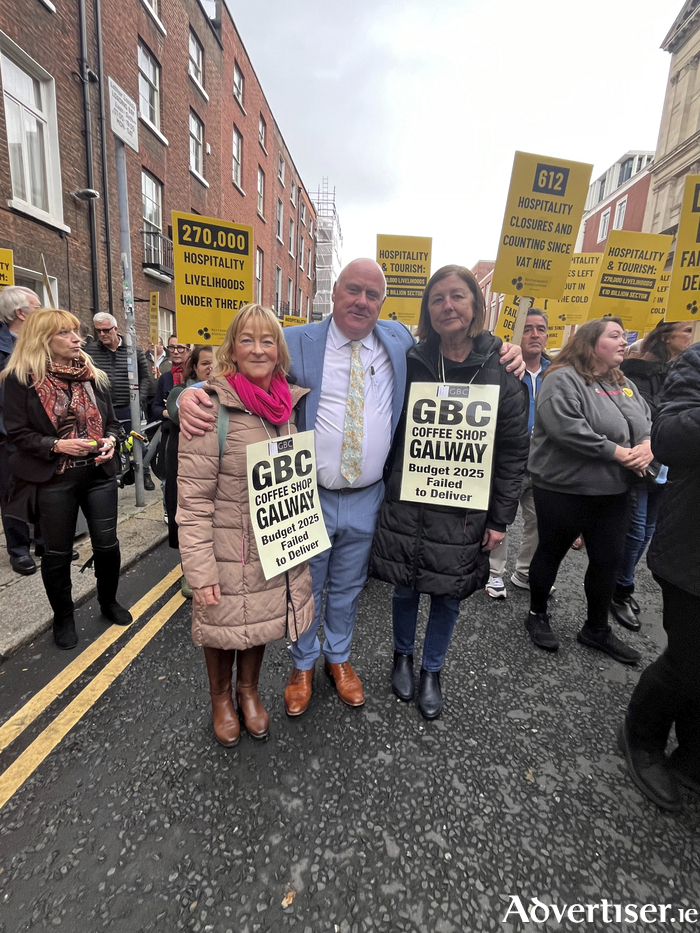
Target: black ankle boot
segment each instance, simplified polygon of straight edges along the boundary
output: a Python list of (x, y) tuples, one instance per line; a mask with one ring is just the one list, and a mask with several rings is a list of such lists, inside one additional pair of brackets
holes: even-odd
[(631, 594), (621, 596), (616, 594), (611, 601), (610, 612), (618, 623), (629, 630), (635, 632), (640, 630), (641, 626), (638, 616), (632, 605), (632, 598)]
[(120, 567), (120, 551), (119, 544), (108, 550), (94, 550), (94, 566), (97, 583), (98, 600), (103, 615), (106, 619), (114, 624), (127, 625), (132, 622), (131, 613), (119, 604), (116, 599)]
[(72, 588), (70, 572), (71, 564), (71, 554), (45, 552), (42, 558), (41, 571), (46, 592), (54, 614), (53, 623), (54, 640), (57, 647), (64, 650), (73, 649), (77, 644), (78, 640), (73, 613)]
[(408, 702), (413, 698), (415, 686), (414, 684), (413, 655), (405, 655), (395, 651), (392, 675), (392, 691), (403, 701)]
[(443, 701), (440, 683), (440, 672), (431, 672), (421, 669), (418, 691), (417, 706), (423, 717), (428, 720), (432, 720), (439, 717), (443, 708)]

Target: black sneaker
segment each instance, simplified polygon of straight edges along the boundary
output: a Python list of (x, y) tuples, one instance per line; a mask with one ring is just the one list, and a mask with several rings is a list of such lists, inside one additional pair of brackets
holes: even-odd
[(681, 802), (676, 780), (669, 767), (663, 752), (651, 752), (635, 747), (630, 744), (626, 723), (622, 723), (618, 733), (618, 741), (619, 747), (625, 758), (630, 776), (638, 788), (659, 807), (671, 811), (680, 810)]
[(529, 613), (525, 621), (525, 626), (529, 634), (534, 645), (548, 651), (557, 651), (559, 647), (559, 643), (550, 626), (549, 617), (546, 613)]
[(602, 651), (620, 663), (632, 665), (638, 662), (641, 658), (641, 653), (626, 644), (614, 635), (609, 625), (606, 629), (591, 629), (584, 625), (577, 635), (577, 640), (588, 647)]

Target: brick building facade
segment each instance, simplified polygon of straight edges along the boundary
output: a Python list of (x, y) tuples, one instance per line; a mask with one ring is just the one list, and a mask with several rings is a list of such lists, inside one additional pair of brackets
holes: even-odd
[[(109, 125), (109, 77), (139, 105), (139, 152), (126, 148), (134, 290), (138, 340), (147, 343), (149, 293), (160, 292), (160, 332), (164, 338), (175, 328), (170, 211), (196, 212), (252, 225), (254, 232), (255, 298), (283, 313), (308, 314), (313, 298), (315, 251), (315, 212), (227, 7), (221, 0), (97, 0), (93, 3), (54, 4), (49, 0), (5, 0), (0, 13), (0, 44), (4, 106), (0, 112), (0, 246), (13, 248), (18, 280), (41, 290), (41, 252), (56, 283), (59, 304), (75, 312), (87, 325), (94, 310), (110, 310), (122, 322), (119, 232), (113, 135)], [(99, 190), (99, 200), (83, 201), (70, 192), (90, 187)], [(91, 130), (92, 184), (88, 184), (86, 126)], [(45, 193), (34, 176), (43, 169)], [(90, 227), (90, 214), (94, 214), (94, 243)]]

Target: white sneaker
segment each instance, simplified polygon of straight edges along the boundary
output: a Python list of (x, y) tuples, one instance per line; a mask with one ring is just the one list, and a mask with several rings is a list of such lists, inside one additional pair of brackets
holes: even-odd
[(168, 524), (168, 517), (167, 512), (164, 511), (163, 516), (163, 520), (166, 525)]
[(524, 590), (530, 590), (529, 581), (524, 579), (515, 572), (511, 575), (511, 583), (517, 587)]
[(507, 595), (506, 588), (502, 578), (498, 576), (490, 575), (485, 588), (487, 594), (494, 599), (505, 599)]

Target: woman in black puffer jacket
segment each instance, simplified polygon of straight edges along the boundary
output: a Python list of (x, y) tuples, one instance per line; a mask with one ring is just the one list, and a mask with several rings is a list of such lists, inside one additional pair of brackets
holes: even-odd
[[(629, 527), (626, 540), (623, 562), (618, 575), (610, 611), (619, 624), (633, 631), (638, 631), (640, 627), (639, 619), (640, 607), (634, 597), (634, 581), (636, 568), (654, 532), (665, 479), (665, 469), (659, 476), (661, 483), (652, 484), (646, 481), (633, 487)], [(625, 376), (635, 384), (650, 408), (652, 420), (656, 417), (665, 381), (671, 365), (690, 344), (693, 324), (688, 322), (661, 322), (642, 342), (639, 357), (625, 359), (620, 367)]]
[[(696, 344), (681, 355), (669, 373), (657, 416), (653, 423), (651, 441), (656, 456), (669, 467), (669, 473), (656, 529), (649, 551), (648, 564), (663, 593), (663, 623), (668, 639), (667, 648), (658, 659), (645, 669), (632, 696), (620, 740), (632, 778), (640, 789), (660, 807), (677, 810), (681, 804), (675, 778), (700, 793), (700, 585), (700, 375), (700, 345)], [(670, 758), (671, 769), (664, 754), (670, 730), (674, 724), (679, 745)]]
[[(394, 662), (392, 689), (405, 702), (413, 697), (413, 650), (420, 593), (431, 595), (431, 608), (425, 636), (417, 706), (427, 720), (438, 717), (442, 709), (440, 673), (459, 612), (460, 601), (485, 586), (489, 573), (489, 552), (498, 546), (516, 515), (522, 477), (529, 447), (525, 398), (520, 381), (499, 364), (500, 340), (483, 330), (485, 314), (483, 295), (471, 271), (454, 265), (441, 268), (430, 278), (423, 297), (418, 331), (419, 343), (407, 352), (407, 399), (385, 470), (386, 489), (371, 554), (370, 575), (395, 585), (393, 600)], [(400, 500), (407, 402), (411, 384), (420, 382), (467, 385), (494, 385), (500, 388), (489, 504), (487, 511)]]

